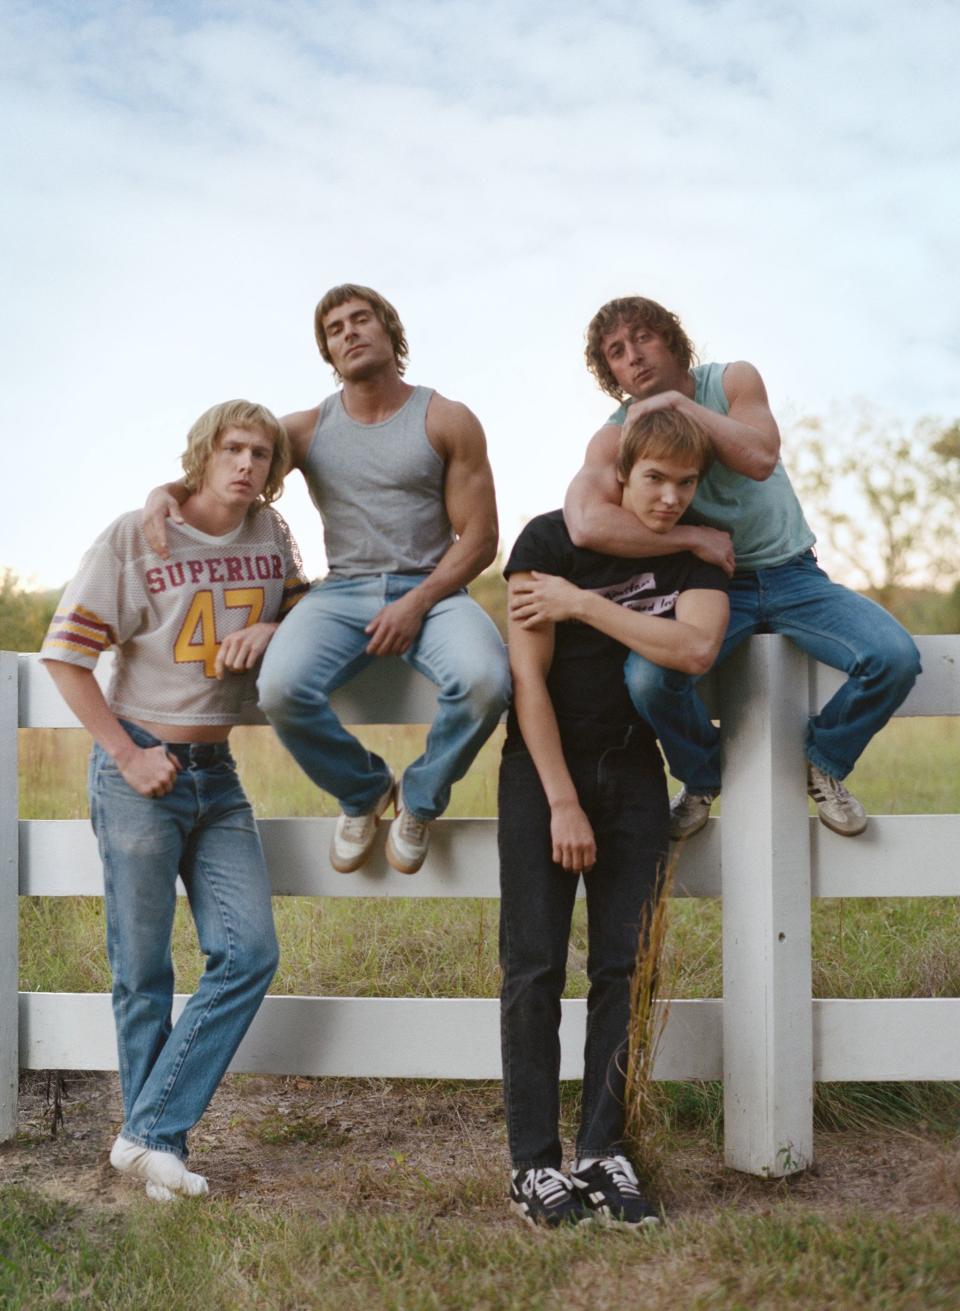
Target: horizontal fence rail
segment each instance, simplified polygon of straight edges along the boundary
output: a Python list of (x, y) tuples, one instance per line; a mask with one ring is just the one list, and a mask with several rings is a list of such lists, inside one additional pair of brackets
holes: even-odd
[[(807, 659), (782, 637), (752, 638), (704, 688), (708, 704), (725, 726), (723, 814), (737, 820), (712, 819), (704, 832), (677, 854), (674, 896), (723, 897), (724, 999), (672, 1000), (655, 1067), (656, 1079), (724, 1079), (726, 1158), (736, 1168), (767, 1175), (788, 1173), (812, 1161), (812, 1091), (814, 1081), (960, 1079), (960, 999), (810, 999), (810, 897), (960, 896), (960, 815), (880, 816), (855, 840), (839, 838), (807, 815), (802, 744), (804, 719), (838, 687), (842, 676)], [(102, 872), (88, 820), (18, 819), (16, 729), (77, 727), (36, 655), (0, 655), (0, 1141), (16, 1132), (16, 1069), (116, 1069), (117, 1059), (110, 998), (104, 994), (17, 993), (17, 896), (102, 896)], [(498, 1002), (494, 999), (303, 997), (268, 996), (230, 1067), (236, 1071), (280, 1074), (452, 1078), (500, 1077)], [(259, 820), (275, 895), (330, 897), (497, 897), (496, 819), (444, 819), (435, 823), (428, 860), (415, 879), (397, 873), (385, 863), (382, 835), (367, 867), (349, 876), (334, 872), (326, 859), (333, 818)], [(352, 724), (429, 722), (436, 706), (434, 687), (397, 660), (377, 662), (332, 699), (343, 720)], [(960, 715), (960, 637), (918, 638), (925, 670), (900, 715)], [(586, 1002), (569, 999), (561, 1008), (562, 1078), (578, 1078), (582, 1065)], [(110, 660), (104, 659), (97, 676), (106, 679)]]

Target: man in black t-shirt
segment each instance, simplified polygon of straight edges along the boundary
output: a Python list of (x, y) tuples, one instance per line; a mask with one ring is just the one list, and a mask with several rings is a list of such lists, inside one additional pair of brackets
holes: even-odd
[[(726, 574), (685, 551), (635, 561), (574, 547), (559, 510), (534, 519), (519, 536), (505, 570), (509, 580), (509, 646), (514, 688), (499, 785), (503, 1075), (512, 1166), (511, 1207), (531, 1225), (575, 1222), (594, 1214), (629, 1226), (655, 1222), (658, 1214), (640, 1192), (623, 1144), (626, 1035), (641, 923), (657, 894), (667, 849), (668, 805), (663, 765), (653, 731), (638, 715), (625, 688), (624, 661), (631, 650), (667, 668), (700, 675), (712, 666), (727, 625)], [(674, 411), (657, 411), (625, 427), (618, 462), (624, 505), (654, 532), (666, 533), (685, 510), (710, 459), (710, 441), (693, 419)], [(558, 1033), (571, 915), (581, 873), (587, 897), (590, 981), (581, 1120), (572, 1172), (561, 1173), (562, 1149), (558, 1133), (560, 1048)]]

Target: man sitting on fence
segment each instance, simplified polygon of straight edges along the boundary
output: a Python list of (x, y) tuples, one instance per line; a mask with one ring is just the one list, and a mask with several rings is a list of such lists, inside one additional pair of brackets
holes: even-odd
[[(401, 873), (416, 873), (427, 854), (430, 823), (447, 808), (452, 783), (462, 777), (504, 712), (509, 693), (509, 675), (504, 645), (491, 620), (465, 592), (466, 584), (494, 559), (499, 538), (494, 490), (481, 424), (465, 406), (402, 380), (408, 350), (403, 327), (393, 306), (369, 287), (348, 284), (328, 290), (315, 309), (315, 333), (320, 353), (344, 385), (317, 407), (284, 417), (295, 467), (301, 470), (323, 521), (329, 570), (271, 646), (260, 676), (260, 704), (284, 744), (315, 784), (337, 797), (342, 810), (331, 841), (330, 862), (341, 873), (359, 869), (374, 844), (378, 819), (395, 803), (396, 815), (388, 833), (386, 857)], [(386, 762), (346, 731), (331, 707), (328, 697), (378, 656), (399, 655), (439, 687), (439, 706), (422, 755), (407, 767), (399, 786)], [(162, 550), (162, 514), (176, 515), (177, 484), (151, 494), (149, 537)]]
[[(682, 551), (640, 560), (604, 555), (573, 545), (559, 510), (532, 519), (518, 538), (505, 570), (509, 580), (509, 650), (515, 688), (499, 782), (503, 1077), (512, 1166), (511, 1205), (530, 1224), (576, 1222), (593, 1214), (632, 1226), (656, 1220), (656, 1212), (642, 1197), (624, 1146), (624, 1089), (631, 984), (643, 925), (660, 888), (667, 845), (668, 805), (663, 766), (652, 731), (631, 705), (622, 670), (629, 652), (691, 676), (707, 670), (720, 647), (728, 619), (724, 570)], [(617, 462), (623, 508), (657, 538), (668, 532), (686, 508), (711, 457), (710, 441), (693, 420), (676, 412), (643, 415), (625, 428)], [(558, 1031), (572, 909), (581, 872), (585, 882), (589, 933), (587, 1023), (582, 1107), (576, 1162), (570, 1176), (561, 1172), (562, 1150), (558, 1133), (560, 1053)]]
[[(256, 667), (278, 624), (307, 590), (296, 547), (282, 518), (267, 504), (279, 495), (288, 458), (287, 435), (270, 411), (246, 401), (230, 401), (209, 409), (191, 428), (183, 461), (189, 494), (170, 536), (169, 562), (158, 564), (141, 531), (139, 511), (122, 515), (96, 540), (59, 604), (41, 653), (64, 699), (94, 738), (89, 777), (91, 817), (102, 859), (124, 1122), (109, 1159), (116, 1168), (142, 1180), (154, 1200), (207, 1193), (207, 1180), (186, 1168), (187, 1134), (202, 1115), (267, 990), (278, 963), (270, 885), (254, 817), (237, 776), (227, 742), (230, 728), (256, 706)], [(171, 1030), (174, 979), (171, 946), (178, 874), (186, 889), (206, 964), (200, 984)], [(112, 680), (105, 698), (93, 673), (99, 654), (116, 648)]]
[[(817, 660), (846, 672), (849, 678), (807, 726), (808, 791), (824, 824), (841, 835), (857, 835), (868, 823), (863, 808), (842, 782), (868, 743), (906, 697), (920, 670), (918, 650), (906, 631), (880, 606), (831, 581), (815, 562), (812, 534), (779, 457), (780, 439), (759, 372), (749, 363), (692, 365), (694, 349), (677, 316), (651, 300), (636, 296), (614, 300), (601, 307), (587, 329), (586, 361), (602, 389), (622, 404), (590, 441), (584, 466), (569, 489), (565, 510), (567, 526), (577, 545), (628, 556), (687, 550), (731, 572), (729, 628), (716, 663), (721, 664), (751, 632), (784, 633)], [(621, 427), (630, 418), (659, 411), (677, 411), (697, 419), (711, 440), (715, 462), (698, 487), (689, 515), (665, 537), (657, 538), (622, 508), (614, 466)], [(695, 689), (695, 679), (634, 652), (626, 663), (626, 675), (632, 701), (659, 735), (671, 770), (685, 786), (671, 804), (671, 837), (686, 838), (703, 828), (721, 785), (720, 737)]]

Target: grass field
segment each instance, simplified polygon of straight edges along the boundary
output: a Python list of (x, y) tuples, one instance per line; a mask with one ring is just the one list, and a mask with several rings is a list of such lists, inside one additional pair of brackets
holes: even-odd
[(191, 1207), (188, 1226), (180, 1209), (139, 1206), (124, 1215), (83, 1216), (77, 1209), (28, 1191), (0, 1192), (0, 1227), (7, 1247), (0, 1287), (7, 1308), (209, 1308), (316, 1308), (320, 1311), (451, 1308), (594, 1311), (596, 1307), (689, 1308), (766, 1311), (787, 1307), (893, 1308), (929, 1311), (955, 1308), (960, 1276), (960, 1230), (953, 1215), (922, 1215), (903, 1223), (861, 1212), (840, 1218), (790, 1213), (744, 1215), (724, 1210), (711, 1219), (681, 1221), (641, 1238), (596, 1230), (539, 1236), (451, 1219), (436, 1219), (427, 1231), (418, 1208), (402, 1215), (364, 1217), (353, 1211), (326, 1219), (214, 1202)]
[[(0, 1302), (6, 1308), (387, 1308), (580, 1308), (623, 1305), (650, 1308), (948, 1308), (960, 1299), (960, 1158), (957, 1089), (942, 1085), (828, 1085), (817, 1090), (819, 1173), (794, 1186), (746, 1180), (721, 1168), (721, 1094), (717, 1085), (672, 1085), (662, 1088), (661, 1171), (673, 1222), (645, 1238), (605, 1231), (528, 1235), (505, 1215), (503, 1136), (495, 1087), (437, 1084), (420, 1094), (404, 1093), (403, 1128), (413, 1133), (411, 1105), (424, 1105), (423, 1139), (453, 1144), (442, 1168), (427, 1168), (403, 1141), (371, 1160), (315, 1112), (297, 1117), (270, 1112), (252, 1128), (238, 1112), (223, 1132), (249, 1133), (290, 1168), (320, 1171), (294, 1204), (278, 1204), (269, 1181), (200, 1203), (162, 1209), (132, 1197), (122, 1206), (76, 1198), (61, 1172), (54, 1188), (44, 1176), (56, 1150), (82, 1152), (80, 1141), (55, 1148), (31, 1128), (22, 1134), (17, 1181), (0, 1183)], [(356, 995), (495, 996), (498, 988), (496, 904), (482, 901), (280, 899), (275, 903), (284, 957), (273, 992)], [(825, 901), (814, 906), (814, 993), (847, 996), (959, 995), (960, 930), (955, 899)], [(960, 811), (960, 722), (945, 720), (894, 721), (872, 745), (851, 782), (873, 813)], [(61, 991), (108, 990), (101, 903), (90, 899), (21, 899), (21, 988)], [(35, 731), (24, 736), (21, 814), (84, 816), (85, 734)], [(263, 729), (237, 731), (235, 751), (259, 816), (334, 813)], [(720, 994), (720, 907), (709, 900), (677, 900), (670, 908), (675, 996)], [(496, 741), (454, 795), (452, 815), (494, 813)], [(418, 751), (416, 731), (393, 727), (364, 734), (398, 768)], [(201, 966), (188, 918), (180, 916), (175, 933), (179, 988), (190, 989)], [(571, 945), (568, 996), (584, 996), (586, 940), (581, 906)], [(337, 1106), (358, 1096), (362, 1081), (300, 1081), (316, 1083), (315, 1099)], [(576, 1112), (576, 1088), (564, 1100), (568, 1126)], [(855, 1160), (861, 1187), (843, 1186)], [(911, 1174), (913, 1158), (930, 1166)]]

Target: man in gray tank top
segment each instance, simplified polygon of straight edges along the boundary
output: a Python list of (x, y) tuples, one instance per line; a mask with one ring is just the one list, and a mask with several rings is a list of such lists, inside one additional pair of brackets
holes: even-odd
[[(906, 697), (921, 669), (915, 643), (881, 606), (831, 581), (815, 563), (813, 537), (779, 456), (780, 437), (759, 372), (749, 363), (693, 365), (693, 347), (677, 316), (655, 302), (634, 295), (606, 303), (587, 328), (586, 362), (601, 388), (621, 405), (589, 443), (584, 466), (571, 484), (565, 505), (566, 525), (576, 545), (631, 558), (688, 550), (730, 573), (730, 620), (718, 665), (752, 632), (784, 633), (819, 661), (847, 672), (848, 679), (807, 726), (808, 789), (824, 825), (848, 837), (864, 831), (865, 811), (842, 782), (870, 740)], [(615, 462), (624, 420), (665, 407), (696, 418), (711, 439), (715, 458), (682, 522), (665, 534), (654, 535), (621, 507)], [(624, 671), (633, 703), (657, 732), (671, 769), (685, 786), (671, 804), (671, 837), (686, 838), (703, 828), (721, 784), (720, 737), (695, 689), (695, 680), (630, 654)]]
[[(496, 558), (498, 527), (493, 481), (481, 425), (465, 406), (402, 380), (409, 348), (395, 308), (373, 289), (350, 283), (330, 289), (315, 308), (315, 333), (321, 355), (343, 386), (315, 408), (287, 415), (282, 421), (291, 443), (291, 464), (303, 474), (323, 522), (329, 574), (298, 604), (299, 622), (289, 630), (262, 665), (258, 686), (261, 706), (281, 740), (311, 779), (338, 799), (342, 810), (330, 847), (331, 865), (342, 873), (358, 869), (372, 849), (379, 819), (393, 803), (396, 816), (387, 835), (386, 857), (401, 873), (416, 873), (427, 853), (430, 822), (446, 809), (452, 784), (464, 775), (506, 708), (510, 685), (505, 646), (493, 622), (466, 593), (466, 585)], [(380, 656), (399, 656), (439, 687), (438, 709), (424, 751), (397, 783), (387, 763), (345, 729), (331, 707), (328, 696)], [(169, 494), (179, 491), (173, 484), (148, 503), (158, 550), (164, 513), (175, 513)]]

